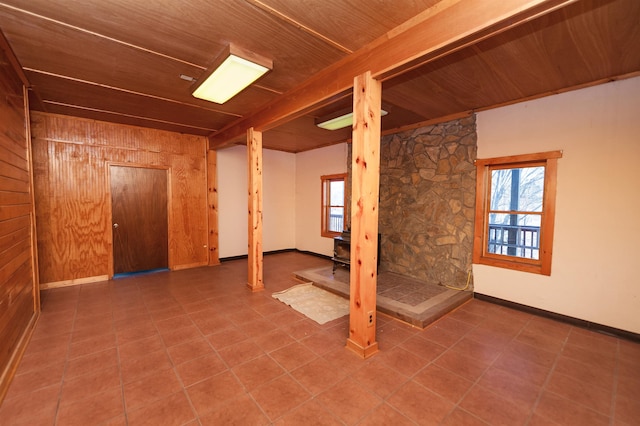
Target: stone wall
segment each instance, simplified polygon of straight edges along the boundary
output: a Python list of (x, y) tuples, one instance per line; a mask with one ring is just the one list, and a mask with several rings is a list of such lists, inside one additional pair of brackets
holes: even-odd
[(381, 270), (391, 271), (430, 282), (464, 287), (472, 262), (475, 191), (476, 125), (474, 115), (468, 117), (383, 137), (381, 141), (379, 228), (381, 235)]

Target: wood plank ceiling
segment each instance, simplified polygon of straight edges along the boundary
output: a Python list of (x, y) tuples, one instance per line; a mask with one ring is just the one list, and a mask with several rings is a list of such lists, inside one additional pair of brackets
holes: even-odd
[[(211, 136), (274, 101), (324, 69), (375, 42), (406, 21), (432, 7), (452, 1), (438, 0), (218, 0), (214, 1), (112, 0), (0, 0), (0, 25), (31, 83), (31, 107), (35, 110), (195, 134)], [(640, 73), (640, 2), (636, 0), (580, 0), (383, 82), (383, 108), (390, 113), (381, 120), (384, 132), (541, 96)], [(223, 106), (191, 97), (192, 83), (179, 78), (183, 74), (198, 79), (229, 42), (274, 60), (273, 70)], [(344, 93), (333, 102), (265, 132), (263, 148), (297, 152), (348, 140), (351, 128), (334, 131), (321, 130), (314, 125), (314, 118), (351, 106), (351, 94)]]

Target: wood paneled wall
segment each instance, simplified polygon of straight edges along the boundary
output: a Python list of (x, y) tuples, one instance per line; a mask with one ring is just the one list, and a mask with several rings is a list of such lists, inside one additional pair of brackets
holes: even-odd
[(208, 264), (207, 177), (206, 139), (202, 137), (57, 115), (33, 112), (31, 119), (34, 163), (35, 200), (38, 228), (38, 249), (40, 282), (47, 286), (58, 286), (85, 280), (102, 279), (112, 275), (112, 252), (111, 205), (108, 170), (110, 164), (159, 167), (166, 167), (169, 171), (169, 266), (173, 270)]
[(34, 243), (33, 205), (30, 149), (28, 144), (29, 124), (24, 75), (20, 76), (22, 71), (14, 60), (4, 37), (0, 32), (0, 404), (4, 396), (33, 329), (39, 312), (39, 294), (36, 277), (34, 271), (36, 267)]

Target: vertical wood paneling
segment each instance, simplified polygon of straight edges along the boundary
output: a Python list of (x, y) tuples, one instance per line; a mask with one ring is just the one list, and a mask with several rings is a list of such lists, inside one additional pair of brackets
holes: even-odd
[(0, 34), (0, 291), (0, 404), (4, 397), (34, 325), (39, 310), (37, 282), (34, 281), (33, 222), (33, 204), (31, 190), (31, 171), (28, 141), (28, 109), (24, 84), (20, 77), (21, 69), (13, 69), (11, 52), (1, 32)]
[(205, 138), (169, 132), (35, 112), (32, 117), (32, 135), (34, 150), (34, 176), (38, 233), (38, 248), (40, 281), (45, 284), (91, 277), (110, 275), (111, 243), (111, 217), (108, 166), (112, 164), (135, 165), (139, 167), (166, 167), (169, 171), (169, 267), (175, 269), (208, 264), (207, 241), (207, 194)]

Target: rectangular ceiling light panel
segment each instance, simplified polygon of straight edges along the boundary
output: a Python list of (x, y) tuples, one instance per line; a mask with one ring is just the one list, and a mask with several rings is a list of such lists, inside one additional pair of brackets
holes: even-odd
[[(193, 96), (197, 98), (221, 104), (226, 102), (254, 82), (271, 69), (272, 65), (270, 61), (260, 58), (256, 55), (245, 51), (244, 52), (230, 46), (216, 62), (219, 64), (202, 83), (201, 82), (193, 92)], [(254, 63), (253, 59), (257, 59)]]
[[(352, 126), (353, 122), (353, 115), (352, 111), (347, 113), (330, 119), (320, 119), (316, 125), (321, 128), (328, 130), (335, 130), (350, 126)], [(381, 116), (385, 116), (388, 112), (384, 110), (381, 110)]]

